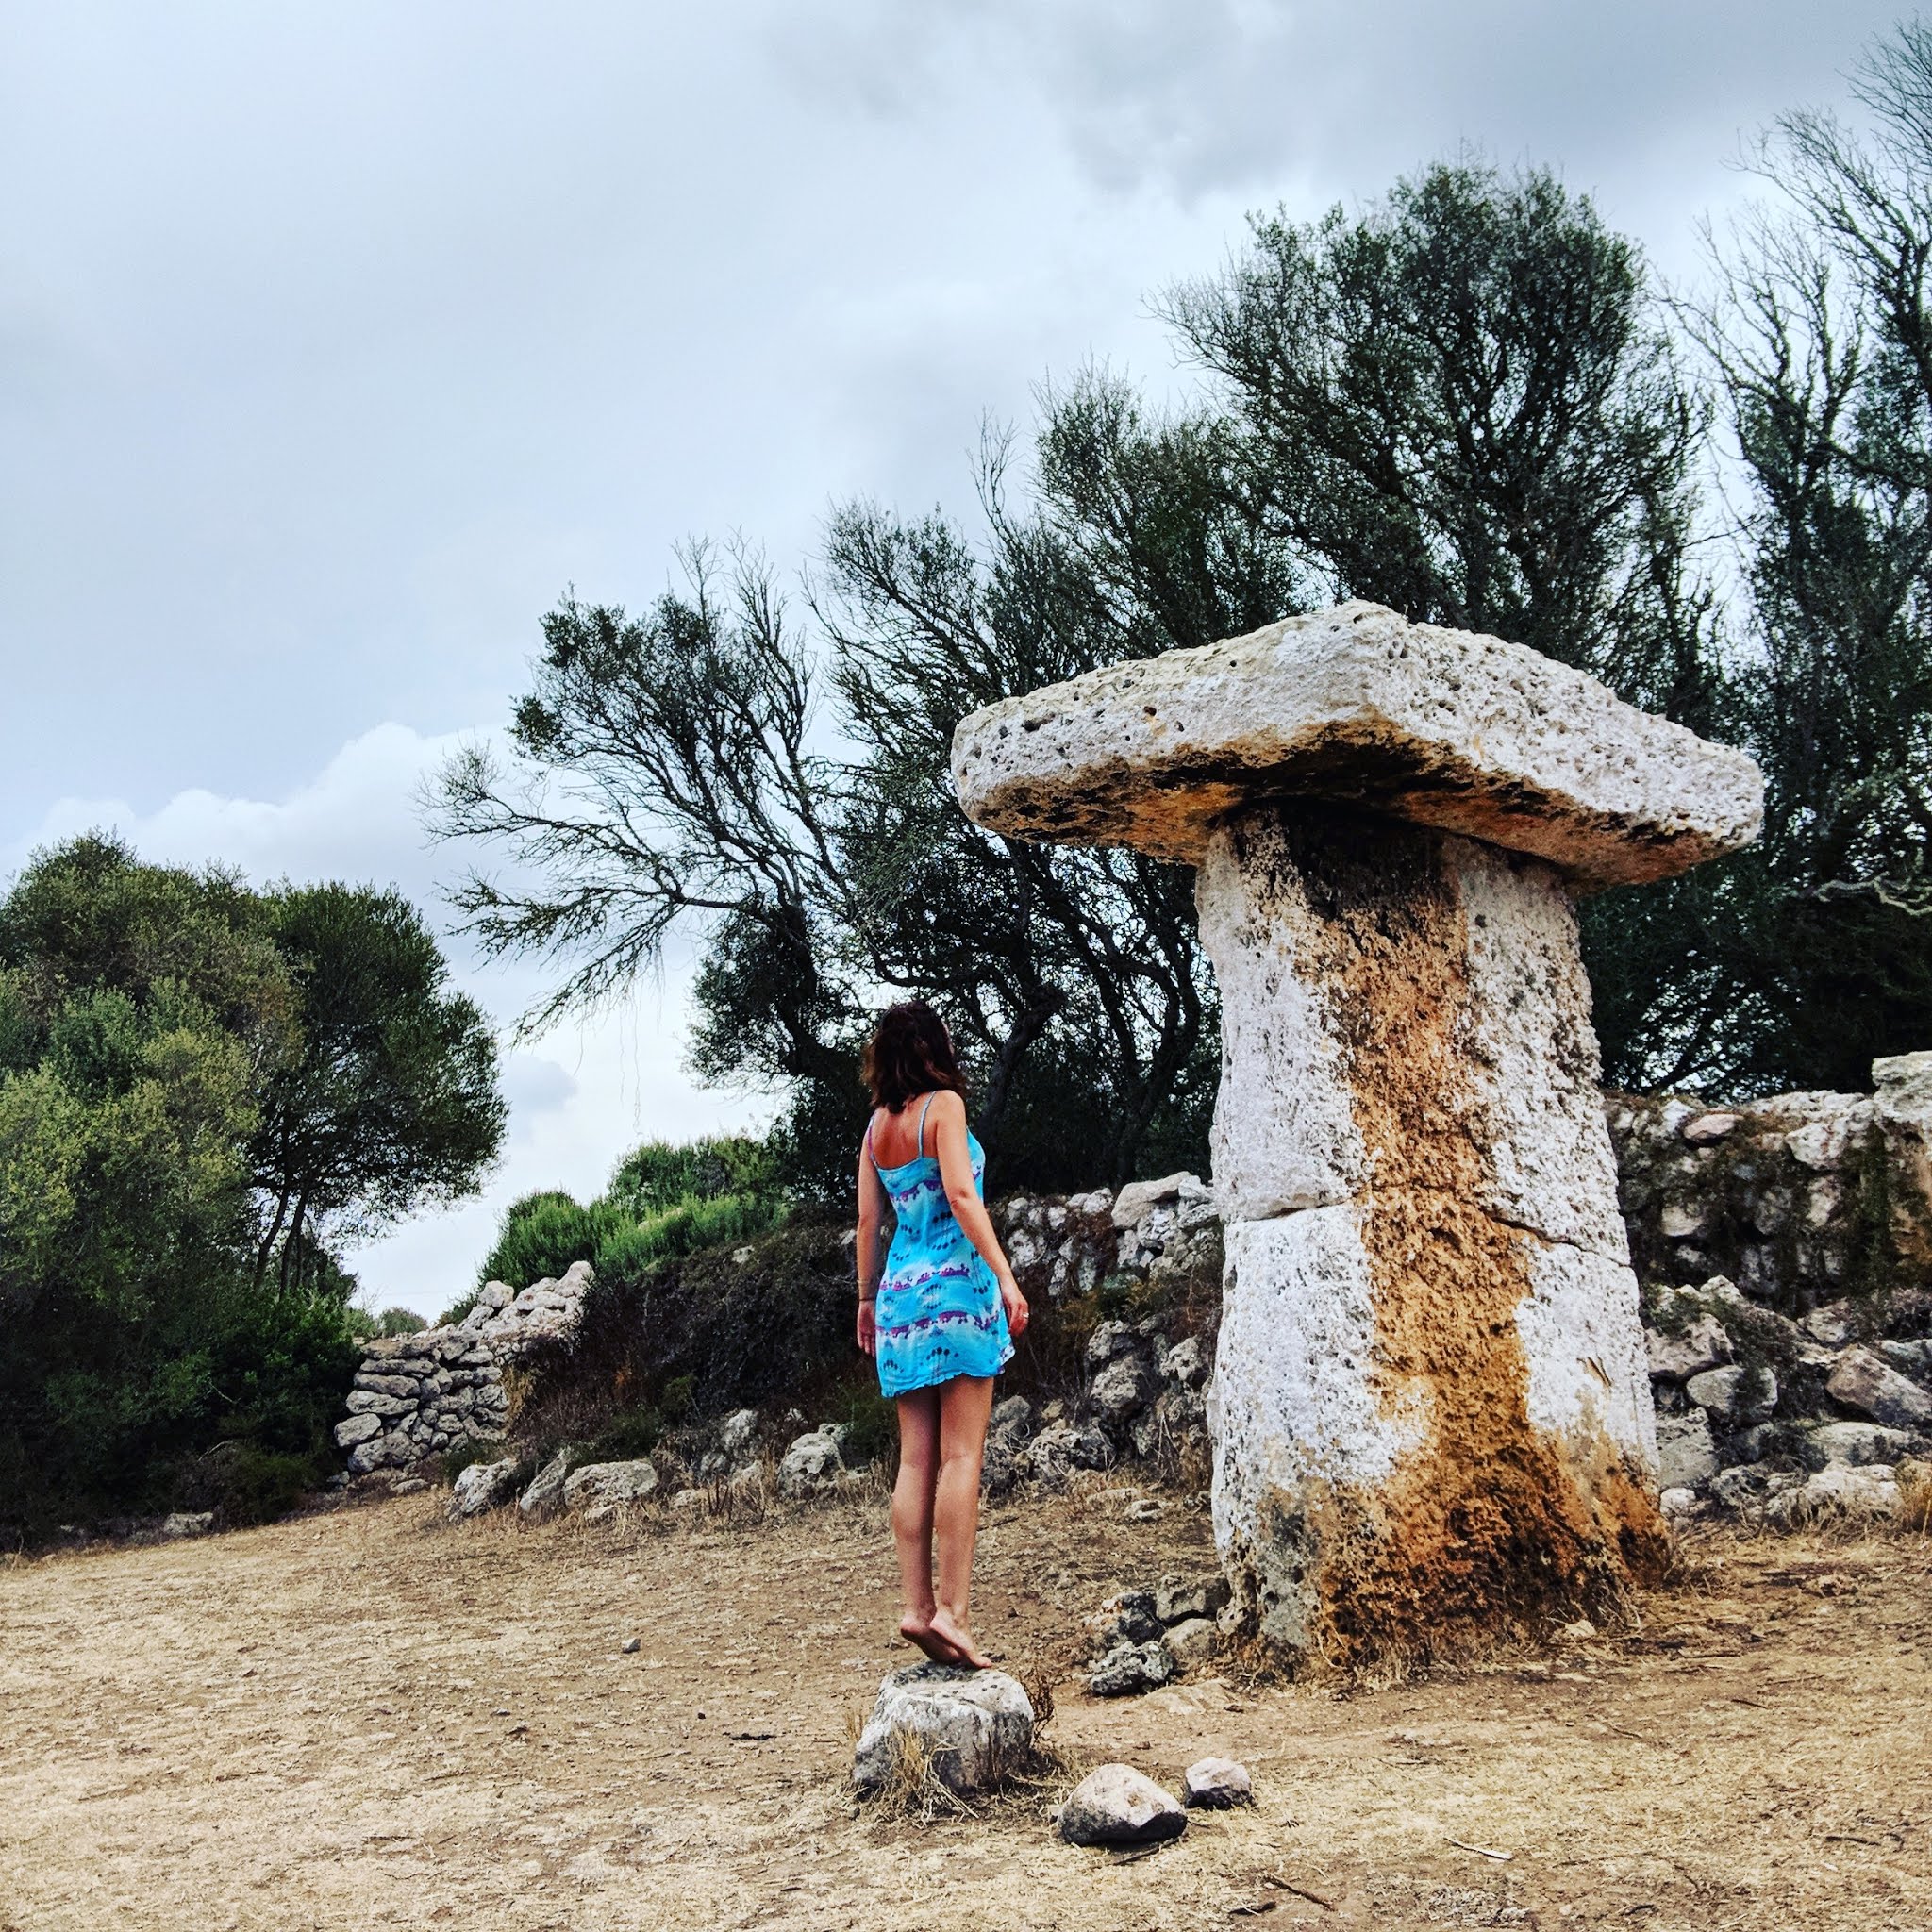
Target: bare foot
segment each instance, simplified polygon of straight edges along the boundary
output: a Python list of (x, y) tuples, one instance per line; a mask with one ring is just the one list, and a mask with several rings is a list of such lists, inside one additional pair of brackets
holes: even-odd
[(953, 1654), (949, 1660), (977, 1670), (991, 1668), (991, 1660), (980, 1650), (964, 1622), (954, 1618), (942, 1607), (935, 1609), (929, 1623), (930, 1635), (950, 1648)]
[(901, 1635), (922, 1651), (929, 1659), (941, 1664), (958, 1665), (964, 1659), (932, 1627), (930, 1620), (908, 1611), (902, 1619), (899, 1628)]

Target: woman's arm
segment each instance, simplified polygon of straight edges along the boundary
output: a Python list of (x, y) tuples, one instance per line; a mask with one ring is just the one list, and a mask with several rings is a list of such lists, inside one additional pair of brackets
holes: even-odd
[(933, 1100), (930, 1116), (933, 1143), (948, 1202), (961, 1228), (996, 1277), (1008, 1317), (1009, 1330), (1015, 1338), (1024, 1332), (1029, 1318), (1028, 1305), (1019, 1288), (973, 1177), (964, 1100), (956, 1092), (941, 1090)]
[(857, 1338), (859, 1348), (868, 1356), (875, 1354), (875, 1297), (880, 1270), (880, 1236), (883, 1219), (883, 1188), (868, 1150), (862, 1145), (859, 1157), (858, 1185), (858, 1215), (856, 1246), (858, 1301), (857, 1315)]

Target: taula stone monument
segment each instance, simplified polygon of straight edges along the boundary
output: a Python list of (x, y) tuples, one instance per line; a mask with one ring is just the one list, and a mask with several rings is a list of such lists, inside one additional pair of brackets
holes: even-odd
[(1291, 1649), (1340, 1657), (1391, 1647), (1429, 1653), (1467, 1630), (1618, 1613), (1630, 1579), (1657, 1556), (1656, 1441), (1638, 1300), (1619, 1203), (1572, 897), (1595, 888), (1660, 878), (1751, 842), (1761, 821), (1761, 775), (1749, 758), (1624, 704), (1597, 681), (1519, 645), (1421, 625), (1359, 601), (1215, 645), (1113, 666), (973, 713), (955, 734), (952, 774), (967, 815), (1002, 835), (1137, 848), (1196, 867), (1200, 932), (1220, 983), (1224, 1058), (1213, 1130), (1213, 1179), (1226, 1231), (1225, 1293), (1213, 1389), (1215, 1534), (1244, 1625)]

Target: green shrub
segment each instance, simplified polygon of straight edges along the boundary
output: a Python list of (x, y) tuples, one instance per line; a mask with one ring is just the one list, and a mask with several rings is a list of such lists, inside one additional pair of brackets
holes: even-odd
[(663, 1415), (648, 1402), (624, 1408), (608, 1418), (589, 1443), (585, 1459), (590, 1462), (636, 1460), (648, 1457), (662, 1437), (665, 1425)]
[(770, 1197), (728, 1196), (682, 1202), (648, 1219), (619, 1226), (604, 1236), (595, 1251), (593, 1265), (598, 1278), (637, 1281), (653, 1266), (671, 1258), (726, 1244), (739, 1244), (768, 1232), (783, 1220), (785, 1205)]
[(603, 1241), (630, 1224), (625, 1211), (601, 1201), (584, 1208), (566, 1192), (547, 1191), (524, 1197), (508, 1208), (497, 1241), (479, 1270), (478, 1288), (492, 1279), (521, 1290), (538, 1280), (560, 1276), (575, 1260), (594, 1260)]
[(619, 1165), (604, 1198), (641, 1221), (685, 1202), (731, 1195), (769, 1194), (777, 1191), (776, 1165), (763, 1141), (741, 1136), (706, 1139), (685, 1143), (652, 1141), (640, 1146)]

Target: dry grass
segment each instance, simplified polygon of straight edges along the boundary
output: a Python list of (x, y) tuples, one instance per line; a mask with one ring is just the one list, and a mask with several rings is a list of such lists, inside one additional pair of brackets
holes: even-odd
[[(918, 1779), (898, 1810), (852, 1801), (848, 1718), (909, 1654), (896, 1644), (882, 1499), (858, 1490), (808, 1510), (772, 1504), (762, 1520), (648, 1509), (599, 1530), (495, 1517), (448, 1529), (431, 1494), (199, 1541), (45, 1560), (0, 1572), (0, 1928), (15, 1932), (486, 1925), (508, 1932), (755, 1925), (794, 1932), (996, 1926), (1007, 1932), (1194, 1931), (1253, 1913), (1273, 1925), (1663, 1927), (1693, 1932), (1920, 1932), (1932, 1922), (1932, 1777), (1925, 1752), (1932, 1543), (1911, 1537), (1687, 1538), (1674, 1587), (1646, 1596), (1631, 1631), (1410, 1674), (1296, 1685), (1199, 1676), (1137, 1700), (1095, 1702), (1063, 1674), (1086, 1616), (1106, 1595), (1207, 1559), (1205, 1518), (1177, 1505), (1142, 1523), (1099, 1491), (989, 1512), (976, 1622), (1022, 1678), (1052, 1689), (1054, 1764), (996, 1799), (942, 1807)], [(1256, 1807), (1202, 1820), (1159, 1854), (1129, 1864), (1059, 1844), (1048, 1823), (1060, 1795), (1088, 1764), (1118, 1757), (1167, 1781), (1210, 1752), (1250, 1765)]]

